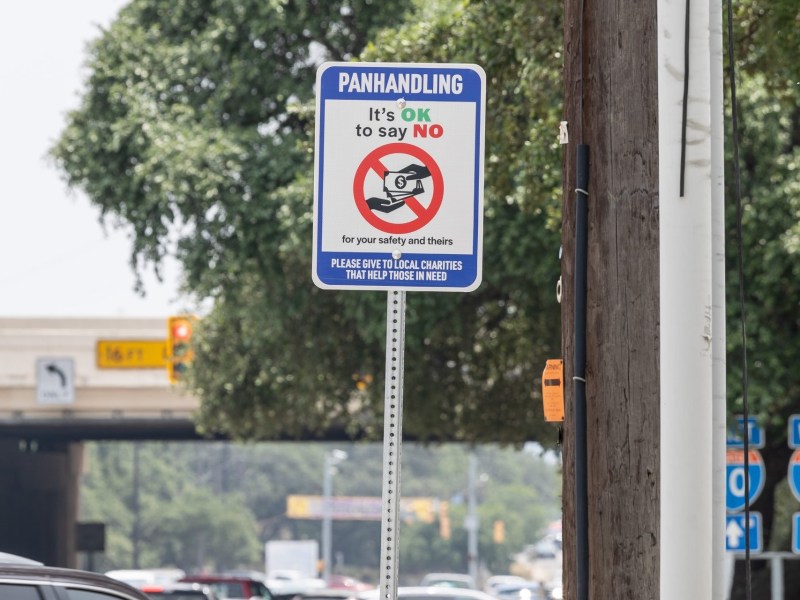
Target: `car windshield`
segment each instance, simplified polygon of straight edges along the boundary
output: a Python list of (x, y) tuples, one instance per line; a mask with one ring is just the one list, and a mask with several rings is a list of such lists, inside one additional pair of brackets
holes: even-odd
[(270, 592), (267, 587), (263, 584), (259, 582), (252, 582), (251, 586), (254, 596), (268, 600), (272, 600), (272, 596)]

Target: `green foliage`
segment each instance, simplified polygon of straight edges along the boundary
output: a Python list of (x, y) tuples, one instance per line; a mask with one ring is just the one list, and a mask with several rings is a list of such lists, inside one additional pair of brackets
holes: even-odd
[[(790, 104), (766, 92), (763, 77), (744, 77), (739, 99), (743, 119), (741, 154), (743, 215), (742, 219), (743, 263), (745, 287), (745, 312), (747, 321), (749, 396), (753, 413), (759, 415), (761, 424), (767, 428), (767, 439), (771, 445), (786, 445), (787, 416), (797, 410), (797, 399), (800, 395), (800, 382), (795, 365), (800, 358), (800, 347), (797, 343), (800, 327), (797, 299), (800, 295), (800, 229), (797, 224), (800, 219), (800, 181), (797, 176), (800, 165), (800, 88), (794, 95)], [(728, 297), (729, 397), (736, 399), (736, 411), (741, 413), (741, 330), (736, 237), (732, 237), (727, 246), (729, 268)], [(735, 205), (729, 201), (728, 210), (729, 231), (735, 231)], [(731, 200), (733, 195), (734, 176), (729, 172), (727, 178)]]
[[(320, 521), (287, 518), (286, 497), (291, 494), (319, 496), (322, 492), (324, 455), (332, 449), (332, 445), (287, 443), (235, 444), (216, 442), (153, 443), (139, 445), (139, 488), (138, 495), (139, 567), (146, 568), (174, 566), (188, 571), (245, 568), (263, 570), (263, 543), (276, 539), (320, 539)], [(508, 572), (508, 554), (536, 541), (548, 522), (558, 518), (560, 482), (556, 470), (530, 451), (515, 451), (489, 446), (476, 449), (481, 481), (478, 489), (481, 558), (496, 572)], [(435, 449), (409, 444), (404, 449), (403, 496), (431, 497), (450, 504), (452, 539), (440, 539), (438, 523), (403, 522), (400, 534), (401, 566), (409, 582), (414, 582), (431, 564), (446, 570), (466, 570), (466, 533), (462, 526), (466, 512), (468, 447), (446, 444)], [(134, 443), (89, 443), (89, 468), (81, 487), (81, 519), (107, 523), (107, 551), (95, 559), (99, 570), (134, 567), (134, 524), (137, 518), (134, 482)], [(333, 482), (335, 496), (380, 496), (382, 476), (381, 446), (374, 444), (336, 445), (348, 452), (348, 459), (339, 465)], [(342, 552), (348, 573), (374, 578), (378, 568), (380, 528), (379, 522), (339, 521), (333, 522), (333, 551)], [(491, 523), (500, 518), (507, 523), (507, 543), (497, 547), (491, 540)]]
[[(106, 522), (107, 541), (106, 551), (96, 563), (101, 570), (133, 567), (135, 560), (135, 548), (139, 550), (138, 565), (143, 568), (170, 566), (190, 571), (203, 567), (215, 570), (259, 563), (261, 554), (255, 516), (239, 497), (233, 494), (221, 494), (187, 475), (183, 470), (189, 461), (177, 444), (157, 443), (137, 444), (126, 443), (89, 445), (89, 468), (81, 487), (81, 519)], [(138, 491), (136, 485), (136, 452), (138, 452)]]
[[(91, 50), (88, 90), (53, 151), (71, 186), (83, 188), (104, 216), (133, 232), (133, 265), (175, 252), (183, 264), (187, 290), (200, 299), (213, 298), (213, 308), (198, 331), (195, 364), (188, 385), (203, 400), (198, 422), (205, 432), (220, 431), (242, 440), (315, 435), (332, 426), (377, 439), (382, 424), (385, 294), (370, 292), (321, 292), (311, 284), (313, 65), (317, 58), (349, 59), (368, 47), (363, 57), (368, 60), (477, 62), (488, 71), (487, 139), (483, 286), (471, 294), (408, 294), (405, 430), (420, 439), (495, 440), (516, 445), (533, 438), (553, 445), (556, 432), (542, 423), (538, 383), (544, 359), (559, 355), (558, 309), (553, 288), (558, 275), (560, 150), (556, 142), (560, 101), (560, 6), (512, 2), (330, 2), (180, 1), (167, 6), (156, 0), (134, 0)], [(353, 374), (372, 374), (372, 386), (356, 391)]]
[(763, 85), (772, 92), (780, 96), (785, 93), (794, 94), (800, 81), (800, 65), (797, 60), (796, 50), (800, 45), (800, 6), (793, 0), (743, 0), (733, 3), (734, 37), (736, 49), (737, 66), (746, 73), (764, 75)]
[(156, 534), (161, 544), (161, 561), (165, 564), (173, 564), (184, 569), (217, 571), (236, 568), (241, 565), (258, 565), (262, 556), (261, 545), (255, 534), (257, 527), (256, 521), (251, 511), (239, 501), (229, 495), (221, 497), (208, 490), (191, 490), (173, 498), (170, 504), (157, 506), (148, 521), (152, 529), (147, 532), (147, 537), (152, 539)]
[(71, 185), (83, 188), (104, 215), (133, 230), (133, 260), (158, 261), (172, 249), (170, 240), (175, 238), (190, 288), (202, 295), (212, 294), (259, 259), (262, 244), (273, 240), (281, 204), (269, 200), (272, 192), (291, 182), (304, 165), (296, 141), (305, 135), (306, 119), (290, 107), (313, 97), (314, 51), (331, 59), (346, 60), (358, 52), (372, 32), (399, 17), (407, 4), (401, 0), (390, 11), (372, 0), (304, 1), (177, 0), (167, 5), (157, 0), (135, 0), (123, 9), (109, 30), (90, 47), (90, 76), (80, 109), (69, 114), (68, 125), (53, 151)]

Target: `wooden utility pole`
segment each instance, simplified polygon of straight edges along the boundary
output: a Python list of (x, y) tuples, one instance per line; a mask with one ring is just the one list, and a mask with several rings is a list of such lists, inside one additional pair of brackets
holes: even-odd
[[(590, 147), (588, 211), (587, 336), (587, 366), (586, 370), (589, 528), (589, 589), (591, 598), (658, 599), (659, 575), (659, 326), (659, 237), (656, 0), (624, 5), (608, 0), (565, 0), (565, 118), (568, 123), (569, 143), (564, 146), (564, 182), (562, 284), (563, 350), (567, 399), (572, 393), (574, 338), (573, 324), (575, 145), (583, 143)], [(565, 424), (564, 465), (564, 556), (565, 598), (575, 599), (575, 531), (573, 406), (568, 400)]]
[[(725, 543), (711, 514), (719, 470), (711, 465), (720, 437), (713, 433), (712, 412), (712, 314), (720, 308), (712, 300), (712, 204), (721, 187), (721, 156), (712, 157), (712, 138), (721, 135), (721, 109), (712, 108), (714, 74), (709, 20), (716, 15), (705, 0), (646, 0), (628, 4), (607, 0), (565, 0), (564, 26), (565, 86), (564, 118), (570, 136), (563, 155), (562, 343), (567, 398), (564, 443), (564, 596), (567, 600), (718, 598), (710, 577), (718, 543)], [(583, 318), (575, 315), (576, 287), (580, 299), (581, 284), (576, 281), (576, 194), (587, 199), (588, 242), (586, 284), (585, 375), (576, 381), (576, 332)], [(576, 149), (587, 144), (590, 158), (588, 188), (576, 191)], [(585, 386), (586, 439), (583, 443), (575, 416), (581, 414), (580, 387)], [(576, 501), (576, 472), (586, 471), (585, 516), (581, 511), (580, 484)]]

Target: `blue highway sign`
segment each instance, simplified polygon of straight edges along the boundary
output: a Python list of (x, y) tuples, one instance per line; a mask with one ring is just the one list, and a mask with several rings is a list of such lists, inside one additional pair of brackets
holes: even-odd
[(800, 554), (800, 513), (794, 513), (792, 517), (792, 552), (796, 554)]
[[(730, 447), (726, 452), (726, 482), (727, 486), (726, 497), (726, 507), (729, 512), (737, 512), (743, 510), (746, 504), (745, 491), (745, 475), (744, 460), (745, 454), (743, 450)], [(765, 481), (765, 466), (762, 458), (758, 450), (750, 450), (748, 457), (749, 484), (747, 487), (749, 503), (753, 504), (763, 489)]]
[(800, 448), (800, 415), (795, 414), (790, 416), (788, 424), (788, 443), (789, 447), (795, 449)]
[[(765, 444), (765, 433), (764, 428), (758, 425), (756, 417), (748, 417), (748, 439), (750, 448), (762, 449)], [(736, 415), (734, 423), (735, 429), (729, 432), (727, 443), (728, 448), (744, 448), (744, 417), (741, 415)]]
[[(745, 552), (747, 549), (747, 541), (745, 527), (745, 514), (726, 515), (726, 550), (733, 552)], [(756, 512), (750, 512), (749, 540), (749, 550), (752, 552), (761, 552), (763, 548), (763, 538), (762, 515)]]

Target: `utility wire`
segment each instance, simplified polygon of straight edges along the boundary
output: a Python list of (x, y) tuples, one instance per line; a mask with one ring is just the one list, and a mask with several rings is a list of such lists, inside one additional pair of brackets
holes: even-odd
[(690, 34), (690, 0), (686, 0), (685, 15), (685, 32), (684, 55), (684, 79), (682, 109), (681, 144), (680, 169), (679, 196), (684, 198), (687, 131), (688, 100), (690, 65), (690, 46), (689, 42)]

